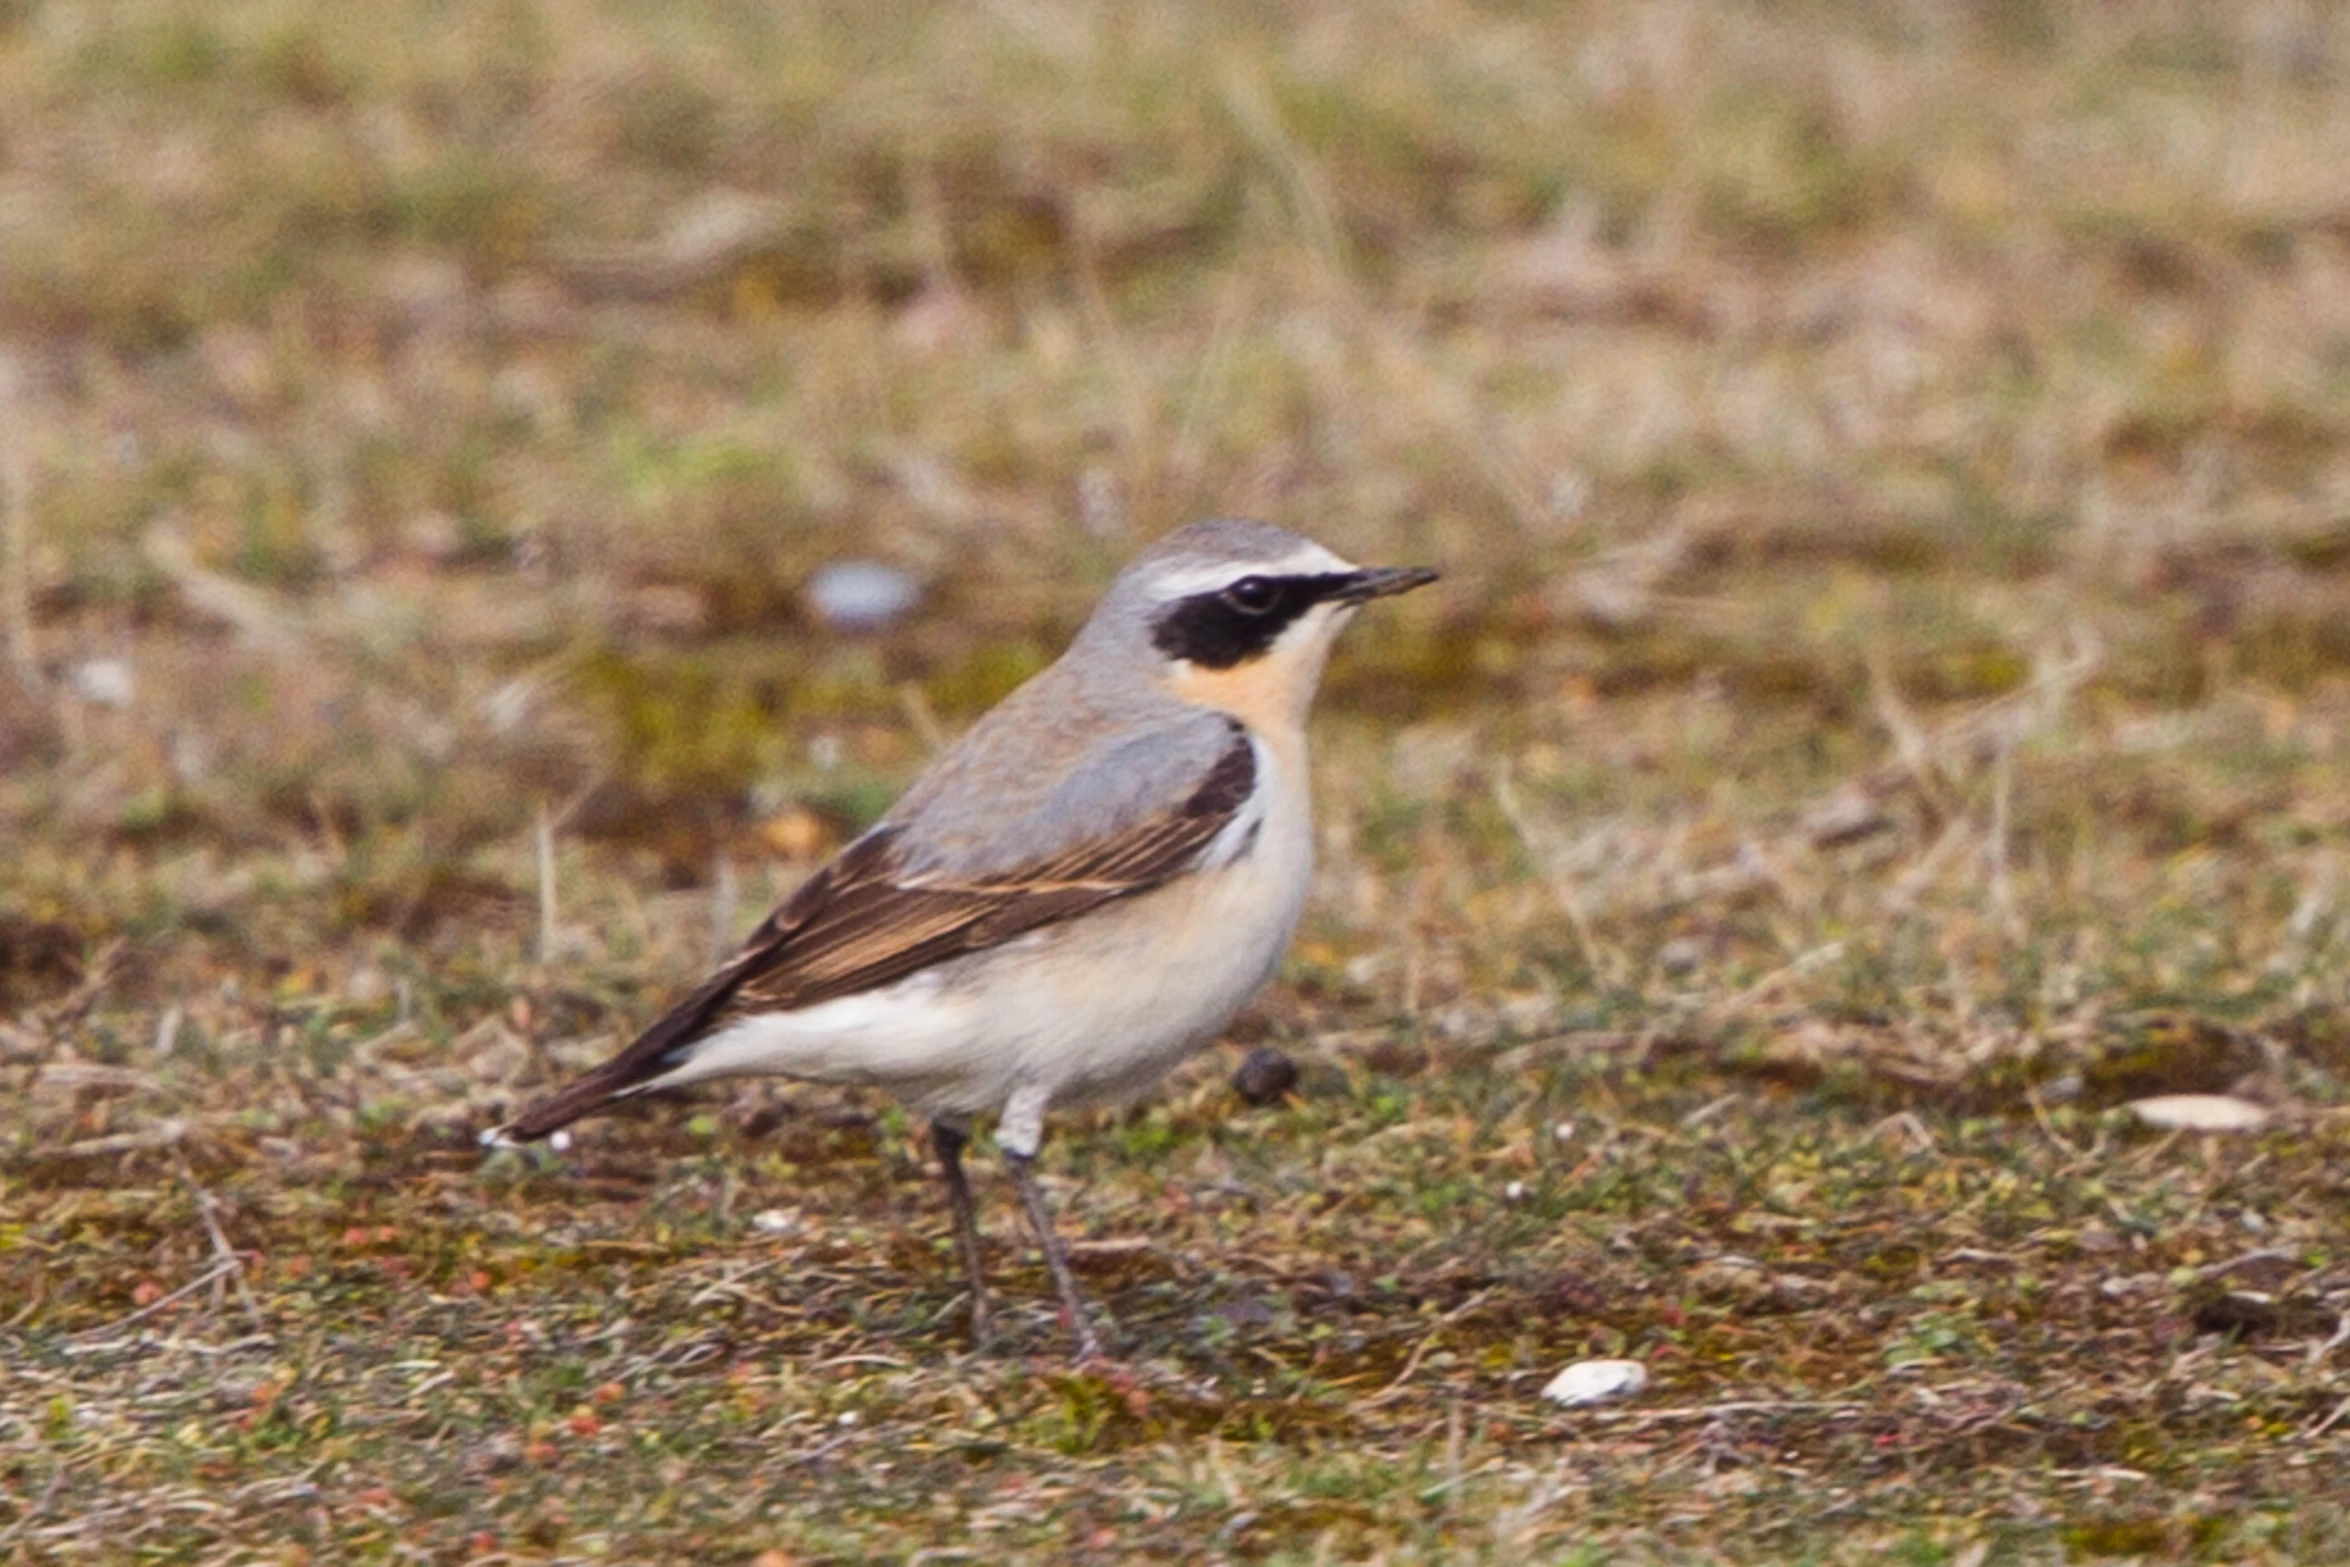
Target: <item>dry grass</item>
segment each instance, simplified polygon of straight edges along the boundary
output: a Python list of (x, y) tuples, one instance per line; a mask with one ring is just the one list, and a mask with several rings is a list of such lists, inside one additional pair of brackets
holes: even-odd
[[(2343, 1191), (2350, 796), (2350, 26), (2325, 7), (1333, 6), (672, 7), (658, 17), (553, 0), (474, 8), (0, 4), (0, 1079), (0, 1560), (854, 1560), (2333, 1561), (2350, 1552)], [(1137, 539), (1204, 512), (1263, 512), (1368, 558), (1442, 561), (1447, 583), (1366, 623), (1336, 669), (1322, 727), (1324, 881), (1288, 976), (1239, 1030), (1300, 1059), (1302, 1101), (1244, 1110), (1205, 1059), (1148, 1109), (1069, 1125), (1050, 1156), (1129, 1367), (1073, 1376), (999, 1192), (989, 1212), (1014, 1342), (966, 1353), (944, 1225), (903, 1117), (859, 1096), (753, 1087), (594, 1125), (569, 1157), (479, 1156), (471, 1133), (517, 1095), (610, 1046), (908, 777), (930, 743), (1038, 667)], [(922, 611), (878, 638), (823, 635), (801, 598), (812, 568), (857, 552), (921, 576)], [(2182, 1089), (2246, 1094), (2276, 1112), (2266, 1132), (2225, 1140), (2139, 1130), (2118, 1105)], [(1562, 1361), (1635, 1355), (1656, 1379), (1633, 1403), (1569, 1414), (1535, 1397)]]

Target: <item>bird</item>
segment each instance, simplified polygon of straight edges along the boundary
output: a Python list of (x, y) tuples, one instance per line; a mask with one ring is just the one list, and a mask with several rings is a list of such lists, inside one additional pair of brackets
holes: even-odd
[(989, 1342), (990, 1308), (974, 1201), (962, 1156), (980, 1117), (994, 1116), (997, 1149), (1046, 1261), (1080, 1364), (1105, 1357), (1034, 1170), (1050, 1108), (1134, 1100), (1217, 1035), (1277, 970), (1305, 905), (1314, 851), (1306, 720), (1334, 641), (1364, 604), (1436, 581), (1433, 568), (1362, 568), (1299, 534), (1259, 520), (1212, 520), (1177, 528), (1144, 549), (1119, 573), (1061, 657), (1012, 692), (932, 761), (890, 810), (791, 893), (707, 979), (609, 1060), (529, 1104), (482, 1140), (503, 1146), (546, 1138), (577, 1119), (638, 1095), (740, 1074), (882, 1087), (926, 1121), (966, 1278), (973, 1343)]

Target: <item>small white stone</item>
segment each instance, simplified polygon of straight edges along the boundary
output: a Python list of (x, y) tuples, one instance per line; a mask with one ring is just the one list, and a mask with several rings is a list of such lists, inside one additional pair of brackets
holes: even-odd
[(1511, 1180), (1504, 1186), (1504, 1199), (1513, 1203), (1524, 1201), (1529, 1191), (1524, 1182), (1519, 1180)]
[(1571, 1121), (1563, 1121), (1552, 1127), (1552, 1135), (1555, 1141), (1563, 1143), (1572, 1141), (1576, 1135), (1578, 1125)]
[(754, 1215), (751, 1222), (753, 1228), (763, 1233), (774, 1234), (790, 1233), (799, 1227), (799, 1217), (791, 1212), (779, 1209), (766, 1209)]
[(1580, 1407), (1636, 1394), (1647, 1385), (1649, 1377), (1644, 1365), (1636, 1361), (1621, 1359), (1603, 1359), (1573, 1363), (1559, 1372), (1542, 1390), (1542, 1397), (1565, 1407)]
[(1697, 940), (1686, 937), (1678, 937), (1667, 941), (1657, 951), (1657, 964), (1668, 975), (1681, 976), (1694, 972), (1702, 965), (1705, 955), (1704, 946)]
[(66, 672), (66, 683), (76, 696), (94, 705), (120, 709), (130, 705), (135, 695), (135, 678), (129, 662), (119, 658), (95, 658), (72, 665)]
[(2226, 1095), (2204, 1094), (2173, 1094), (2140, 1099), (2125, 1106), (2144, 1124), (2162, 1130), (2178, 1129), (2211, 1133), (2256, 1130), (2268, 1124), (2271, 1112), (2250, 1101)]
[(838, 1417), (837, 1424), (845, 1428), (857, 1426), (860, 1422), (860, 1415), (855, 1411), (844, 1411)]
[(852, 559), (828, 563), (813, 574), (806, 589), (809, 604), (820, 621), (835, 631), (871, 631), (881, 629), (910, 611), (920, 599), (921, 587), (910, 574), (881, 562)]
[(547, 1138), (548, 1147), (557, 1153), (566, 1152), (573, 1146), (573, 1135), (567, 1130), (557, 1130)]

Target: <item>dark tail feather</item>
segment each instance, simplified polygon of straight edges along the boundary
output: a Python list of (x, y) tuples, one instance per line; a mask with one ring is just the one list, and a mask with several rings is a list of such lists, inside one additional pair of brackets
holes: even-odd
[[(832, 871), (827, 869), (773, 915), (732, 959), (635, 1039), (625, 1050), (571, 1083), (527, 1105), (512, 1121), (482, 1134), (483, 1144), (515, 1144), (547, 1137), (577, 1119), (601, 1109), (677, 1066), (682, 1053), (713, 1026), (758, 959), (768, 956), (789, 934), (791, 917), (804, 899), (820, 899)], [(870, 834), (866, 842), (880, 844), (885, 838)]]
[(635, 1069), (639, 1064), (618, 1058), (528, 1105), (507, 1123), (486, 1134), (484, 1141), (504, 1144), (535, 1141), (553, 1133), (581, 1117), (603, 1108), (654, 1074)]
[(601, 1109), (675, 1067), (679, 1054), (705, 1030), (742, 979), (742, 960), (739, 956), (646, 1030), (622, 1052), (563, 1087), (527, 1105), (511, 1122), (484, 1133), (481, 1140), (490, 1145), (515, 1144), (545, 1138), (577, 1119)]

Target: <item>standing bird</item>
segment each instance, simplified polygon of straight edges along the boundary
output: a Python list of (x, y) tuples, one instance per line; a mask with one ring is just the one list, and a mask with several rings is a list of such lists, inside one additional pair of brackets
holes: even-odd
[(1274, 972), (1298, 921), (1311, 876), (1312, 836), (1305, 719), (1333, 640), (1362, 604), (1434, 581), (1432, 569), (1362, 569), (1292, 532), (1253, 521), (1213, 521), (1182, 528), (1157, 542), (1123, 570), (1064, 656), (1004, 700), (931, 765), (894, 807), (786, 900), (709, 979), (614, 1058), (528, 1107), (484, 1141), (532, 1141), (625, 1097), (740, 1073), (885, 1086), (928, 1119), (968, 1277), (974, 1339), (986, 1338), (987, 1297), (972, 1197), (961, 1159), (975, 1116), (994, 1111), (1002, 1156), (1040, 1243), (1083, 1361), (1102, 1351), (1033, 1172), (1049, 1106), (1134, 1097), (1207, 1043)]

